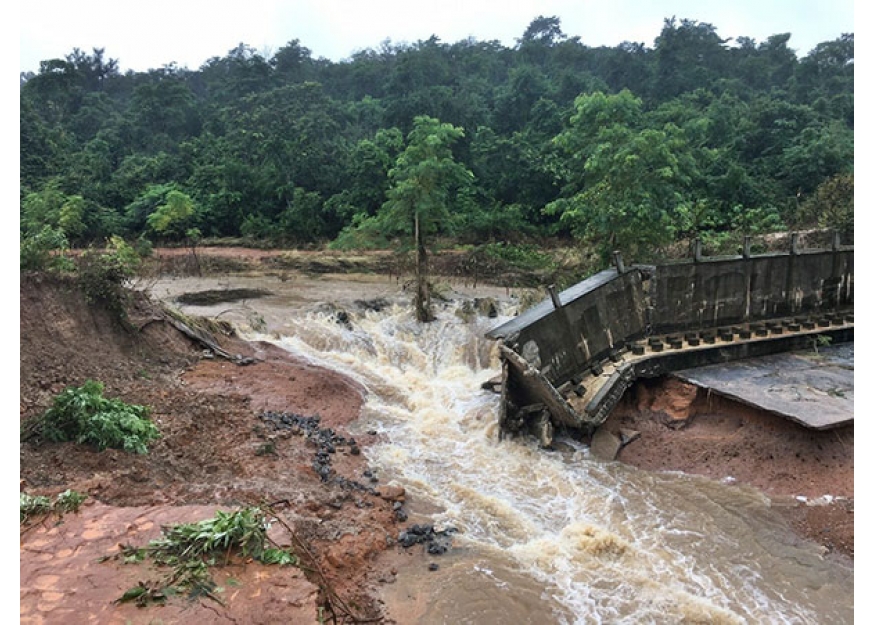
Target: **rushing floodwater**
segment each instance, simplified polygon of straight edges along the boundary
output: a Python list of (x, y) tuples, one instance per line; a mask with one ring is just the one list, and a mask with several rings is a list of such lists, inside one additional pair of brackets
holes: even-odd
[(349, 325), (338, 323), (335, 315), (323, 306), (303, 306), (283, 317), (272, 335), (254, 333), (248, 338), (272, 341), (300, 357), (341, 372), (362, 384), (368, 392), (358, 431), (378, 430), (383, 441), (365, 451), (379, 474), (406, 487), (411, 513), (436, 524), (458, 528), (452, 551), (436, 560), (441, 567), (423, 580), (401, 580), (386, 591), (388, 606), (414, 600), (419, 623), (630, 623), (769, 623), (832, 624), (853, 622), (853, 568), (842, 561), (822, 558), (816, 546), (799, 542), (763, 496), (747, 488), (684, 475), (644, 472), (617, 462), (597, 461), (578, 443), (576, 452), (546, 452), (526, 440), (498, 441), (497, 424), (498, 396), (479, 387), (500, 370), (494, 344), (482, 336), (505, 318), (464, 321), (447, 307), (433, 324), (416, 324), (408, 306), (390, 305), (378, 312), (348, 306)]

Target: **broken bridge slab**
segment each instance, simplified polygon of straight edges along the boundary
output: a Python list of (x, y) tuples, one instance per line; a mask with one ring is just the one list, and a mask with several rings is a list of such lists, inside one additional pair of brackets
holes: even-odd
[(672, 375), (680, 379), (724, 396), (781, 415), (811, 429), (824, 430), (852, 423), (854, 416), (854, 365), (853, 342), (802, 351), (788, 352), (676, 371)]

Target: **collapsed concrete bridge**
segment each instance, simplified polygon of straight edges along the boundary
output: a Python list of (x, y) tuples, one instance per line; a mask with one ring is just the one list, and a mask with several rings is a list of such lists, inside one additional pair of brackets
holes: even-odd
[[(625, 266), (619, 254), (615, 254), (613, 267), (594, 275), (560, 293), (550, 286), (548, 299), (486, 334), (499, 342), (502, 362), (500, 427), (502, 434), (533, 432), (544, 446), (550, 446), (555, 427), (591, 435), (607, 418), (624, 393), (638, 378), (659, 376), (681, 370), (853, 340), (853, 246), (842, 246), (836, 235), (830, 249), (799, 249), (795, 233), (786, 252), (751, 255), (749, 237), (740, 256), (703, 257), (696, 243), (692, 258), (650, 265)], [(803, 417), (803, 425), (819, 429), (837, 426), (849, 418), (819, 417)]]

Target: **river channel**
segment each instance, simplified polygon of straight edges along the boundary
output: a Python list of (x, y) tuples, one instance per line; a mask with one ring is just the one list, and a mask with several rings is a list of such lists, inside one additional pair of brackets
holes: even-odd
[[(367, 389), (366, 403), (352, 433), (378, 430), (382, 442), (365, 450), (371, 465), (406, 488), (411, 517), (444, 528), (456, 528), (451, 551), (439, 557), (440, 569), (399, 576), (399, 582), (387, 586), (383, 599), (390, 613), (406, 615), (402, 622), (429, 624), (748, 623), (852, 623), (854, 619), (854, 573), (848, 562), (823, 557), (816, 545), (800, 542), (763, 494), (746, 487), (678, 473), (655, 473), (593, 458), (586, 446), (569, 440), (565, 452), (544, 452), (533, 440), (499, 440), (497, 426), (498, 396), (480, 387), (500, 370), (494, 343), (483, 337), (488, 330), (516, 314), (519, 298), (503, 289), (452, 287), (437, 304), (437, 321), (426, 325), (414, 322), (409, 296), (397, 282), (382, 277), (341, 278), (280, 278), (164, 279), (151, 287), (152, 293), (188, 313), (229, 320), (246, 339), (269, 341), (306, 360), (347, 375)], [(223, 288), (263, 289), (267, 296), (206, 306), (182, 306), (173, 299), (182, 293)], [(472, 314), (462, 303), (476, 297), (494, 297), (498, 316)]]

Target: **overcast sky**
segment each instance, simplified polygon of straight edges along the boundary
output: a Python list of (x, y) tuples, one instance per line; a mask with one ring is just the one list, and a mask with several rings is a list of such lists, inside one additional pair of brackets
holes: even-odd
[(564, 34), (579, 37), (586, 46), (613, 46), (628, 40), (651, 47), (666, 18), (674, 16), (712, 24), (723, 39), (747, 36), (761, 43), (771, 35), (789, 32), (792, 36), (788, 45), (803, 57), (817, 44), (854, 31), (854, 0), (658, 0), (647, 2), (628, 0), (520, 0), (445, 0), (438, 2), (383, 0), (211, 0), (148, 0), (133, 3), (118, 0), (30, 1), (20, 2), (20, 71), (38, 71), (40, 60), (64, 57), (77, 47), (90, 53), (93, 48), (104, 48), (107, 57), (117, 59), (122, 70), (144, 71), (171, 63), (194, 69), (244, 42), (267, 56), (295, 38), (315, 56), (340, 61), (360, 49), (375, 48), (388, 39), (395, 43), (411, 43), (434, 35), (447, 44), (471, 37), (481, 41), (495, 40), (512, 47), (531, 21), (540, 15), (559, 17)]

